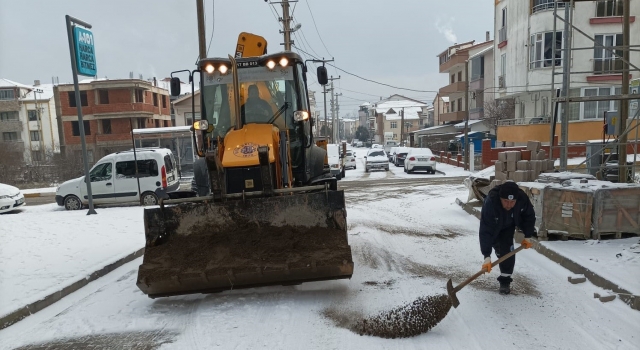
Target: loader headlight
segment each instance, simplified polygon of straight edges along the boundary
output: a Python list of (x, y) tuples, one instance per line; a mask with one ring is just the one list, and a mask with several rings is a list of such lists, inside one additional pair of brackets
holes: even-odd
[(208, 64), (205, 66), (205, 70), (208, 74), (212, 74), (213, 73), (215, 69), (213, 65), (214, 64)]
[(225, 74), (226, 74), (228, 70), (227, 66), (223, 65), (222, 64), (219, 68), (220, 73), (224, 75)]
[(274, 69), (274, 68), (276, 64), (273, 60), (269, 60), (271, 61), (268, 61), (266, 65), (270, 70)]
[(206, 120), (198, 120), (193, 123), (193, 129), (196, 130), (204, 131), (205, 130), (208, 132), (212, 132), (214, 128), (215, 127)]
[(294, 114), (294, 121), (298, 122), (308, 120), (309, 118), (309, 112), (305, 111), (295, 111)]
[(283, 67), (287, 66), (288, 64), (288, 59), (284, 57), (279, 61), (279, 64)]

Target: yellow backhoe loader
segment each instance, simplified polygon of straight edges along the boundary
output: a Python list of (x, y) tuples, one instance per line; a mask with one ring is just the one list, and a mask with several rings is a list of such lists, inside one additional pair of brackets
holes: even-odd
[[(195, 74), (200, 76), (200, 119), (193, 123), (193, 139), (197, 140), (199, 157), (194, 164), (195, 190), (172, 193), (156, 192), (161, 199), (159, 207), (144, 209), (144, 220), (146, 242), (144, 258), (138, 272), (137, 286), (151, 298), (194, 293), (209, 293), (235, 289), (275, 285), (290, 285), (310, 281), (350, 278), (354, 268), (351, 251), (348, 241), (344, 192), (337, 190), (336, 178), (331, 175), (326, 164), (326, 150), (316, 144), (312, 132), (314, 120), (310, 113), (306, 75), (306, 65), (299, 55), (288, 51), (266, 55), (267, 42), (261, 36), (241, 32), (234, 57), (201, 59), (196, 70), (189, 73), (193, 93)], [(180, 81), (173, 72), (170, 92), (175, 96), (180, 94)], [(327, 84), (326, 68), (318, 67), (318, 83)]]

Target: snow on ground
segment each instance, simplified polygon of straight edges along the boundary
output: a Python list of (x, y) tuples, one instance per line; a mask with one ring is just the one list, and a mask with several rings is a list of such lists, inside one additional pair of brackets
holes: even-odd
[(570, 257), (575, 262), (602, 276), (606, 276), (608, 280), (631, 292), (633, 295), (640, 295), (640, 236), (635, 238), (603, 240), (571, 241), (552, 241), (540, 242), (545, 246), (561, 255)]
[[(342, 327), (357, 315), (369, 315), (410, 302), (422, 296), (446, 293), (445, 283), (450, 277), (456, 285), (479, 270), (482, 260), (477, 241), (478, 220), (454, 204), (455, 198), (466, 194), (463, 185), (374, 186), (366, 186), (346, 192), (349, 240), (353, 253), (355, 267), (353, 279), (307, 283), (297, 286), (285, 286), (231, 291), (215, 294), (148, 299), (135, 285), (139, 259), (92, 283), (52, 306), (0, 332), (0, 349), (56, 340), (86, 348), (100, 344), (111, 348), (153, 347), (162, 345), (161, 349), (425, 349), (638, 349), (640, 315), (618, 299), (605, 304), (592, 297), (594, 292), (603, 291), (588, 282), (576, 286), (567, 282), (569, 271), (532, 250), (525, 250), (517, 255), (512, 295), (502, 296), (497, 293), (497, 270), (480, 278), (458, 293), (460, 307), (451, 310), (446, 318), (428, 333), (409, 339), (383, 339), (355, 334)], [(114, 221), (127, 222), (125, 210), (101, 211), (101, 215)], [(72, 218), (71, 226), (77, 225), (78, 216)]]
[(145, 246), (142, 207), (107, 208), (97, 208), (98, 215), (86, 215), (87, 210), (67, 211), (54, 204), (36, 206), (27, 206), (15, 214), (5, 214), (0, 217), (0, 292), (0, 315), (5, 315), (67, 286), (89, 275), (95, 271)]

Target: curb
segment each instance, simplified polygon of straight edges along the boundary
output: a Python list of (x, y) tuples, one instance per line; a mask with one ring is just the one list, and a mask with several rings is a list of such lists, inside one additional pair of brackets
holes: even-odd
[(44, 192), (40, 193), (23, 193), (23, 196), (26, 198), (46, 197), (55, 197), (56, 193), (54, 192)]
[(92, 273), (88, 276), (73, 283), (39, 300), (22, 307), (0, 318), (0, 330), (6, 328), (30, 315), (42, 310), (63, 298), (85, 286), (89, 283), (103, 276), (125, 264), (134, 260), (144, 254), (144, 247)]
[[(582, 274), (593, 284), (599, 287), (607, 290), (611, 290), (615, 293), (617, 293), (621, 300), (631, 307), (633, 309), (640, 311), (640, 296), (635, 296), (630, 292), (620, 287), (616, 284), (599, 275), (585, 267), (580, 265), (572, 260), (563, 256), (539, 243), (536, 238), (530, 238), (534, 243), (534, 249), (539, 253), (568, 270), (575, 274)], [(456, 203), (466, 212), (480, 219), (480, 212), (469, 205), (456, 198)]]

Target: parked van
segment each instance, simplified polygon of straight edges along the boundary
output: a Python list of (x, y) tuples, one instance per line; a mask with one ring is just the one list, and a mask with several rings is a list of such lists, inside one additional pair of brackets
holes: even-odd
[(331, 174), (335, 176), (337, 180), (340, 180), (345, 174), (344, 164), (343, 159), (340, 155), (341, 152), (340, 145), (334, 144), (327, 144), (327, 156)]
[(386, 140), (384, 144), (384, 150), (387, 154), (391, 153), (391, 148), (400, 146), (399, 145), (399, 142), (394, 140)]
[[(136, 150), (137, 166), (140, 187), (138, 191), (138, 181), (136, 177), (136, 163), (133, 150), (114, 153), (106, 156), (99, 160), (90, 170), (90, 174), (93, 203), (97, 205), (136, 202), (146, 205), (154, 205), (159, 202), (155, 192), (159, 187), (167, 192), (178, 190), (180, 185), (178, 177), (176, 163), (171, 150), (164, 148), (141, 148)], [(56, 201), (58, 205), (63, 206), (68, 210), (77, 210), (88, 204), (87, 188), (84, 175), (82, 177), (67, 181), (57, 188), (56, 195)]]

